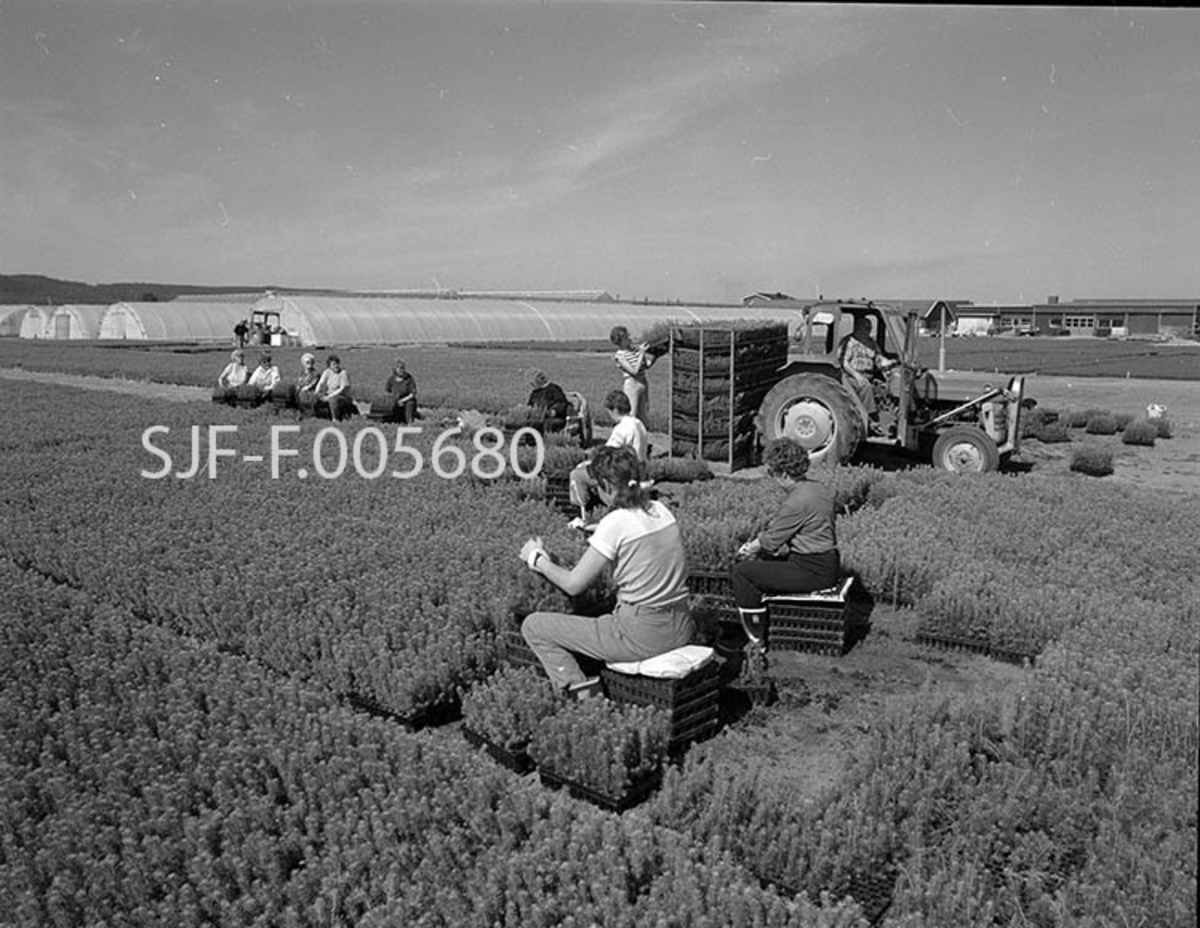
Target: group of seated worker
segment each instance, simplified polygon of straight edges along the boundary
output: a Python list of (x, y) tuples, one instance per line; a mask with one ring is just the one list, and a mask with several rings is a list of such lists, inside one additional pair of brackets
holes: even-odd
[[(523, 621), (522, 634), (553, 684), (562, 694), (582, 698), (599, 693), (599, 678), (585, 676), (577, 658), (581, 656), (604, 662), (642, 661), (692, 643), (696, 629), (688, 606), (687, 567), (680, 527), (669, 507), (652, 496), (645, 480), (645, 465), (632, 444), (602, 446), (587, 465), (591, 484), (607, 511), (591, 533), (586, 551), (574, 566), (559, 565), (550, 557), (541, 538), (529, 538), (519, 552), (526, 566), (571, 596), (579, 596), (610, 567), (617, 601), (612, 613), (593, 618), (552, 612), (533, 612)], [(803, 446), (786, 437), (768, 443), (764, 458), (768, 475), (785, 497), (761, 531), (739, 548), (731, 577), (742, 626), (751, 643), (763, 643), (766, 631), (765, 594), (812, 592), (836, 585), (841, 567), (836, 539), (834, 492), (808, 477), (809, 456)], [(625, 401), (623, 417), (629, 415), (628, 399), (622, 391), (614, 391)], [(605, 406), (612, 411), (617, 405), (610, 393)]]
[(218, 378), (214, 399), (222, 400), (229, 399), (243, 387), (252, 387), (260, 400), (283, 395), (288, 404), (298, 407), (302, 414), (315, 415), (327, 410), (332, 419), (339, 421), (352, 417), (357, 411), (352, 398), (349, 374), (341, 366), (340, 358), (333, 353), (327, 357), (325, 371), (317, 371), (315, 356), (308, 352), (300, 357), (300, 371), (292, 384), (285, 384), (278, 366), (274, 364), (271, 352), (261, 352), (256, 367), (252, 370), (246, 367), (244, 350), (236, 348)]
[(214, 398), (227, 398), (243, 387), (252, 387), (260, 398), (265, 398), (280, 385), (281, 378), (279, 368), (274, 364), (271, 353), (267, 351), (260, 352), (257, 365), (252, 370), (246, 366), (244, 351), (240, 348), (232, 351), (229, 362), (223, 369), (218, 378)]

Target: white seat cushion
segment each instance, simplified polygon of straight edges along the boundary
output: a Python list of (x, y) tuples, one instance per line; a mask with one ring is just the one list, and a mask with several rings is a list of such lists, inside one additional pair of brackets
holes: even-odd
[(641, 661), (621, 662), (611, 662), (606, 665), (610, 670), (627, 675), (637, 675), (667, 679), (679, 679), (704, 666), (713, 660), (715, 652), (712, 648), (694, 645), (687, 645)]
[(823, 590), (808, 592), (785, 594), (786, 593), (768, 595), (763, 597), (764, 602), (784, 602), (817, 601), (840, 602), (844, 601), (854, 581), (853, 577), (848, 576), (834, 586)]

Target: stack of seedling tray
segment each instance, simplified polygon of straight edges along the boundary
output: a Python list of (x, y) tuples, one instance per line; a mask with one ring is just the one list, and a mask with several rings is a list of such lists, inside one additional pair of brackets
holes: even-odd
[(756, 414), (763, 399), (776, 380), (775, 373), (787, 363), (787, 325), (778, 323), (718, 325), (701, 323), (673, 327), (671, 333), (672, 383), (670, 397), (669, 444), (671, 456), (690, 456), (727, 465), (731, 471), (753, 465), (757, 454)]
[(546, 498), (547, 502), (562, 512), (578, 516), (580, 514), (579, 507), (571, 502), (569, 488), (569, 474), (545, 474)]

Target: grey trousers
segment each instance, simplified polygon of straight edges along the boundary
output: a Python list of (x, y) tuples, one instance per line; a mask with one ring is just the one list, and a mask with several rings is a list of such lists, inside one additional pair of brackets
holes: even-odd
[(552, 612), (536, 612), (529, 615), (522, 624), (522, 634), (541, 662), (553, 684), (561, 689), (586, 679), (575, 658), (577, 653), (608, 662), (642, 660), (690, 644), (694, 634), (694, 627), (686, 599), (674, 606), (658, 609), (619, 603), (612, 614), (593, 618)]

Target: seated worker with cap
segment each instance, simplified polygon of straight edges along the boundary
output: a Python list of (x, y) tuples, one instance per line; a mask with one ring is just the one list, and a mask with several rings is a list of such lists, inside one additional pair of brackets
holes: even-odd
[(417, 419), (417, 386), (414, 377), (407, 371), (406, 362), (398, 358), (391, 373), (385, 382), (385, 392), (390, 398), (392, 404), (391, 419), (403, 424), (411, 424)]
[(545, 373), (538, 369), (530, 370), (527, 380), (531, 388), (527, 405), (543, 414), (543, 432), (558, 432), (564, 428), (570, 407), (570, 401), (560, 386), (550, 381)]
[[(604, 406), (614, 424), (604, 447), (615, 448), (626, 447), (631, 450), (642, 467), (646, 465), (649, 449), (647, 431), (642, 421), (632, 414), (632, 408), (629, 398), (623, 390), (612, 390), (606, 396)], [(599, 500), (596, 480), (591, 471), (591, 460), (585, 460), (576, 466), (569, 475), (569, 500), (580, 507), (581, 516), (571, 522), (572, 526), (582, 528), (586, 526), (589, 511)]]
[(281, 381), (281, 374), (279, 369), (273, 362), (271, 352), (261, 352), (258, 365), (251, 374), (248, 381), (249, 385), (255, 388), (260, 396), (265, 396), (277, 387)]

